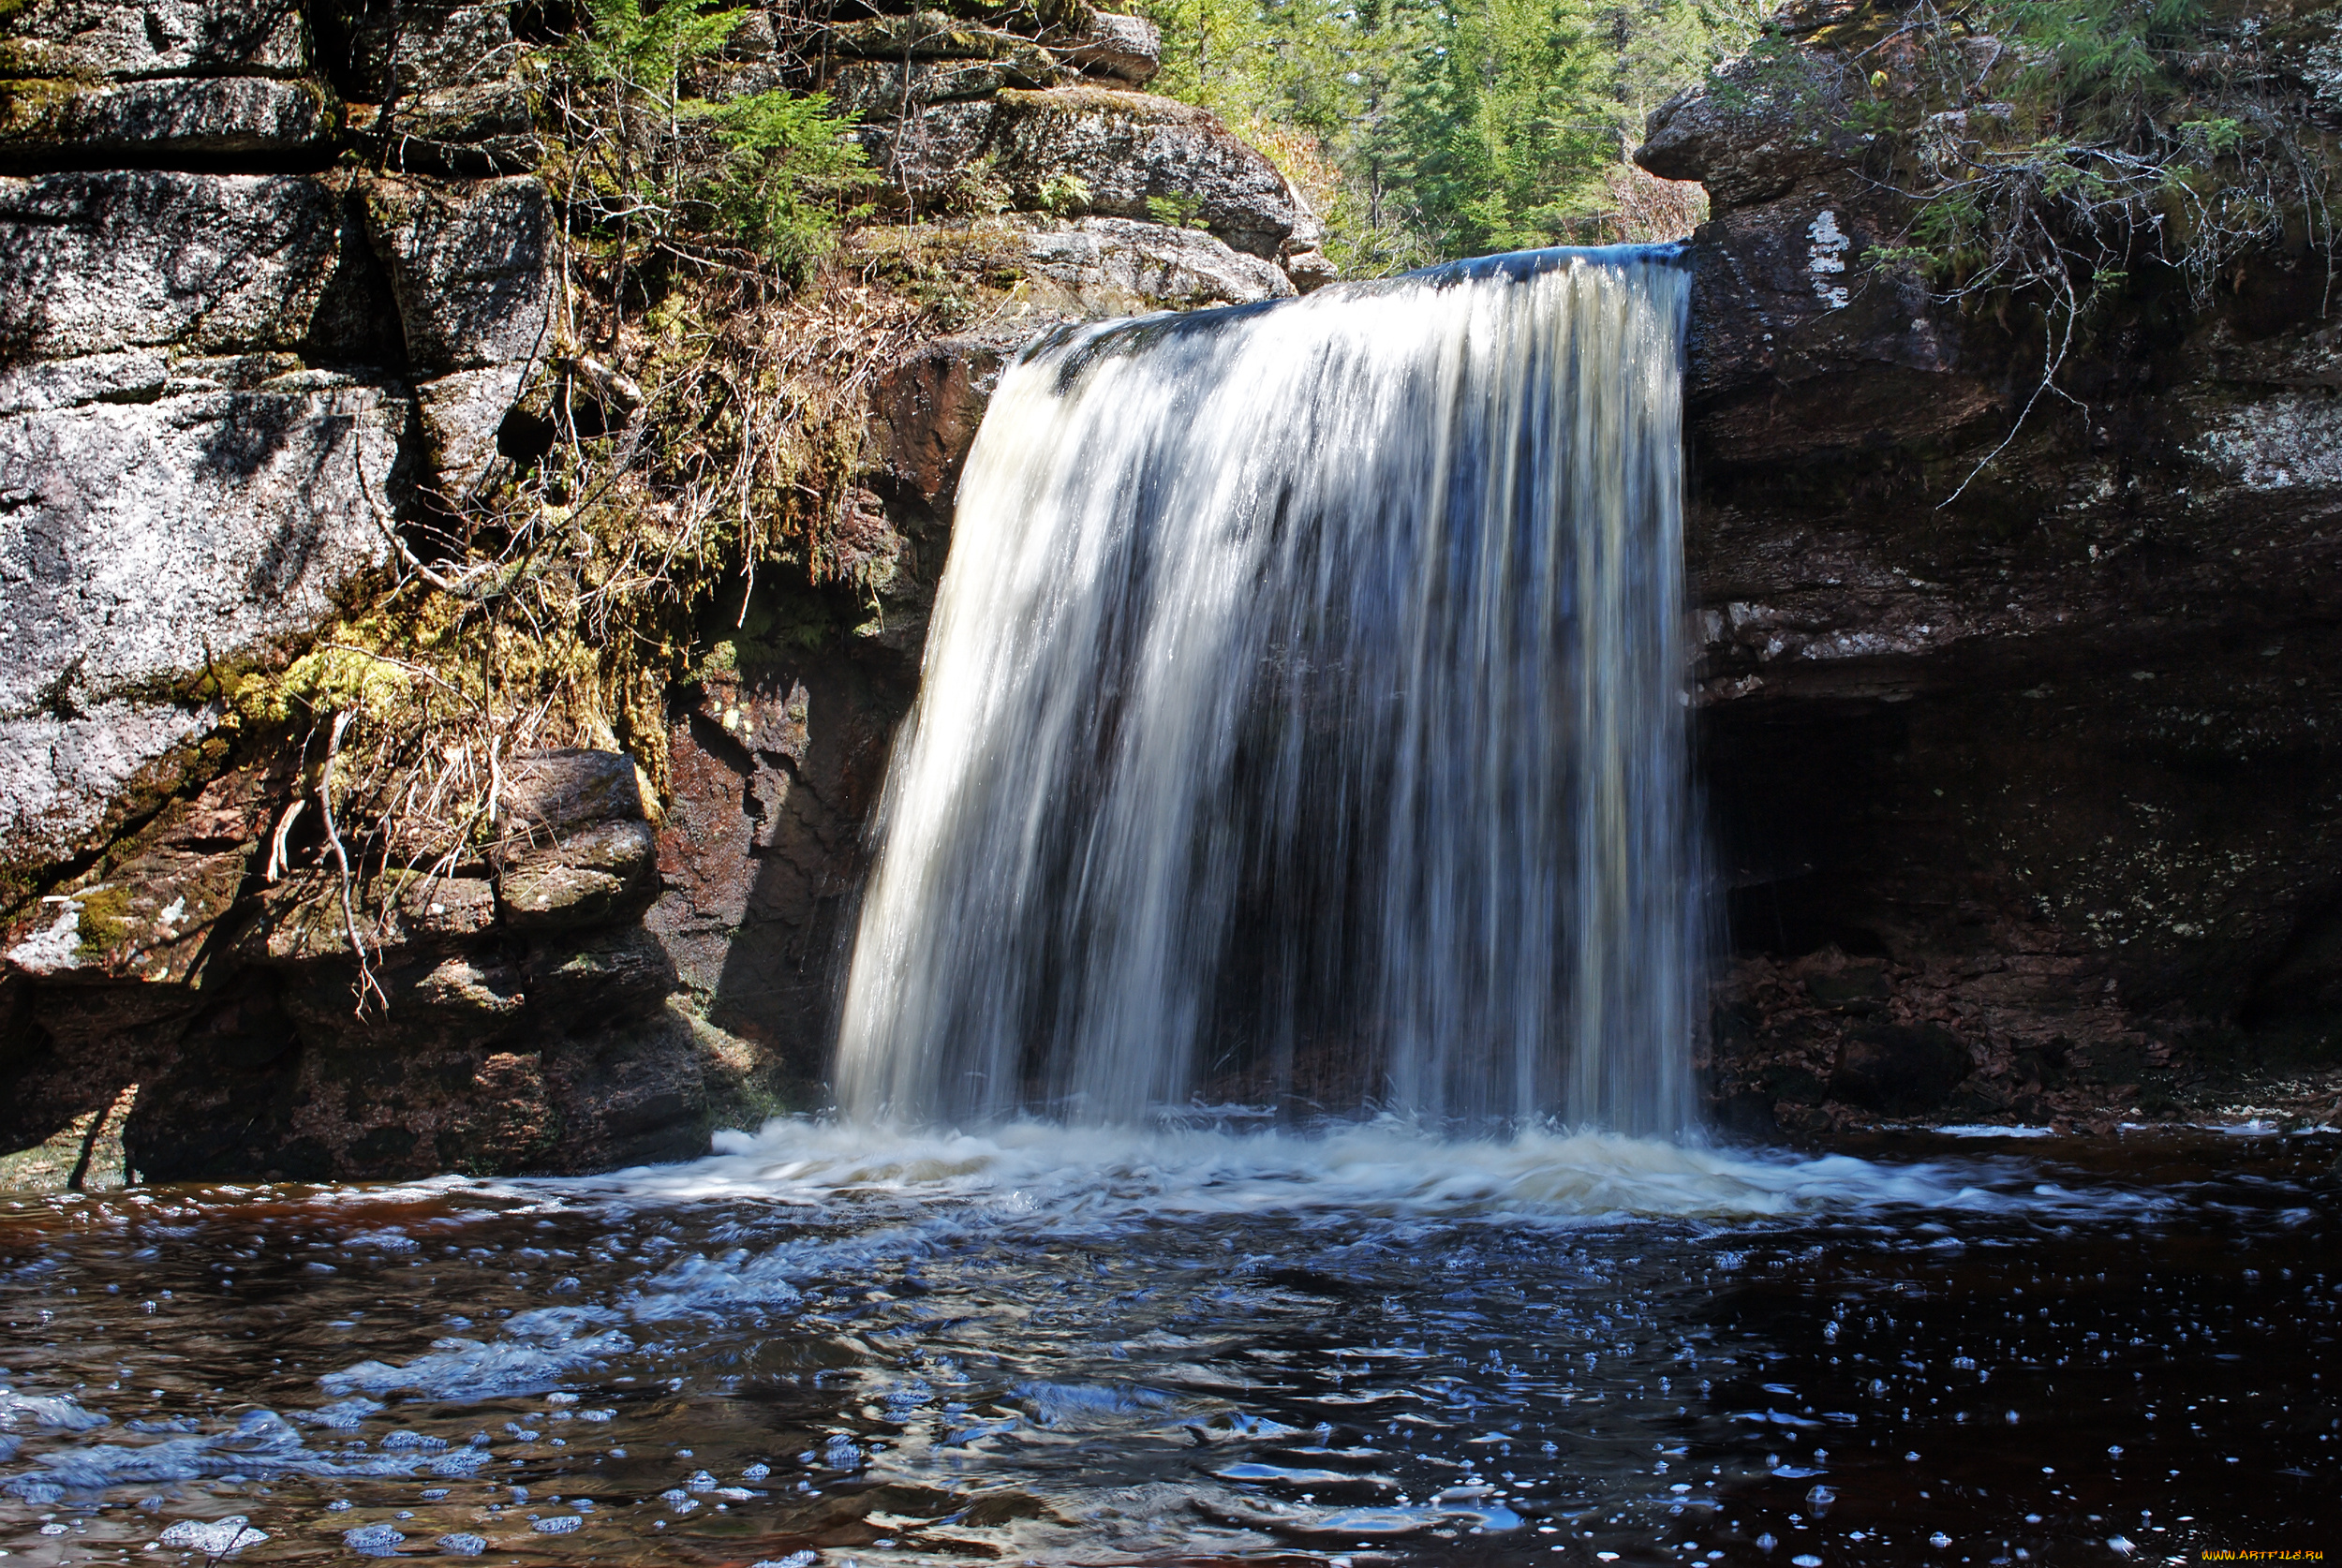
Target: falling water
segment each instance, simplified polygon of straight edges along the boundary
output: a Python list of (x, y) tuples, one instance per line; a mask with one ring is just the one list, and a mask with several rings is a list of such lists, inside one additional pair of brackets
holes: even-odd
[(1684, 732), (1679, 380), (1688, 279), (1668, 250), (1528, 252), (1272, 304), (1066, 329), (1038, 341), (1006, 373), (970, 457), (918, 700), (893, 761), (846, 998), (837, 1071), (842, 1105), (859, 1117), (981, 1120), (1035, 1109), (1083, 1121), (1127, 1121), (1194, 1100), (1301, 1091), (1328, 1107), (1373, 1106), (1450, 1123), (1549, 1118), (1661, 1133), (1685, 1125), (1698, 915)]

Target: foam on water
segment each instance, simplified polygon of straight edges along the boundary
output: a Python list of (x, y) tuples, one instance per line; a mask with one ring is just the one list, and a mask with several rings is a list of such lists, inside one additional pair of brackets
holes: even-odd
[(1801, 1157), (1581, 1130), (1535, 1127), (1506, 1137), (1456, 1138), (1396, 1117), (1293, 1130), (1232, 1131), (1222, 1127), (1092, 1128), (1023, 1119), (971, 1132), (862, 1125), (823, 1117), (770, 1119), (759, 1132), (718, 1133), (715, 1154), (690, 1164), (636, 1169), (609, 1179), (633, 1199), (682, 1201), (747, 1196), (796, 1204), (849, 1206), (867, 1215), (901, 1203), (929, 1222), (1081, 1232), (1156, 1220), (1263, 1214), (1545, 1226), (1629, 1216), (1727, 1221), (1885, 1206), (1973, 1209), (2136, 1205), (2137, 1196), (2042, 1191), (2015, 1161), (1875, 1162), (1844, 1155)]

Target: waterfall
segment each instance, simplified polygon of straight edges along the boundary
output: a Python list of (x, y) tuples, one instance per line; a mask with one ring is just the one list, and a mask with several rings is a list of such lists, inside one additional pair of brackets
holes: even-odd
[(1475, 1123), (1543, 1117), (1653, 1134), (1686, 1126), (1700, 918), (1687, 759), (1679, 382), (1688, 278), (1669, 249), (1523, 252), (1261, 305), (1061, 329), (1034, 343), (1005, 373), (968, 461), (917, 699), (893, 756), (842, 1014), (836, 1085), (849, 1116), (971, 1122), (1029, 1111), (1111, 1123), (1206, 1099), (1274, 1097)]

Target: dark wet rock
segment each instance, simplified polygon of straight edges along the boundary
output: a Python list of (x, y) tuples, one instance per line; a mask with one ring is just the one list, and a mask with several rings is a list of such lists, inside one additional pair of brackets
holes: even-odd
[(1713, 92), (1656, 115), (1647, 168), (1708, 181), (1717, 214), (1696, 238), (1686, 429), (1693, 476), (1688, 553), (1700, 628), (1701, 759), (1718, 829), (1735, 951), (1723, 991), (1753, 1013), (1746, 1037), (1716, 1042), (1726, 1096), (1776, 1069), (1827, 1078), (1867, 1028), (1943, 1029), (1977, 1065), (1939, 1114), (2012, 1117), (2124, 1114), (2152, 1092), (2183, 1095), (2213, 1050), (2276, 1061), (2299, 1040), (2336, 1038), (2320, 934), (2342, 885), (2342, 767), (2332, 735), (2342, 631), (2321, 585), (2342, 569), (2342, 426), (2326, 392), (2342, 381), (2316, 258), (2280, 248), (2252, 259), (2198, 316), (2142, 294), (2104, 314), (2062, 382), (2089, 410), (2048, 398), (1996, 456), (2039, 373), (2032, 342), (1986, 313), (1948, 310), (1875, 252), (1906, 233), (1910, 214), (1824, 111), (1846, 55), (1892, 30), (1889, 13), (1818, 8), (1788, 30), (1804, 42), (1725, 74)]
[(1942, 1105), (1971, 1069), (1969, 1054), (1954, 1035), (1937, 1026), (1884, 1026), (1858, 1029), (1845, 1041), (1828, 1087), (1831, 1098), (1886, 1113), (1927, 1112)]
[(889, 476), (930, 504), (948, 504), (1007, 356), (1002, 348), (985, 339), (944, 338), (924, 344), (883, 374), (874, 395), (873, 436), (879, 463)]
[(708, 1021), (749, 1043), (787, 1079), (811, 1086), (823, 1072), (854, 895), (868, 865), (863, 826), (875, 805), (895, 729), (912, 697), (914, 673), (895, 662), (801, 656), (707, 681), (670, 731), (675, 795), (659, 837), (665, 893), (645, 920), (666, 946), (693, 1001)]
[(637, 820), (646, 816), (640, 769), (624, 753), (575, 748), (521, 753), (504, 769), (497, 808), (499, 827), (507, 836), (525, 840), (539, 834), (556, 836), (605, 821)]

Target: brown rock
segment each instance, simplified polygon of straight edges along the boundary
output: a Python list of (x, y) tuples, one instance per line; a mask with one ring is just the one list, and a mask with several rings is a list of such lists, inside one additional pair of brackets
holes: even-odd
[(656, 832), (647, 821), (638, 820), (600, 822), (562, 836), (552, 844), (522, 851), (503, 858), (495, 883), (505, 925), (517, 931), (566, 930), (610, 924), (638, 915), (659, 892)]

